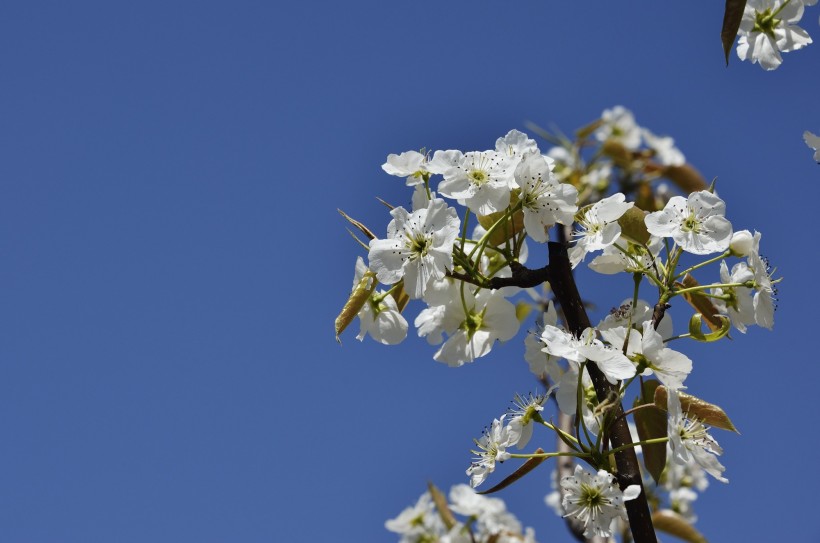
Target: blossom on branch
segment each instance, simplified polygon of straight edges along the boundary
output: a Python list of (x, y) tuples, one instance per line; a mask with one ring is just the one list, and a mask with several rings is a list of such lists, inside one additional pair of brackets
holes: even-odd
[(402, 207), (395, 208), (390, 212), (393, 218), (387, 228), (388, 239), (374, 239), (370, 241), (369, 259), (371, 268), (377, 275), (377, 279), (384, 284), (393, 284), (404, 278), (406, 291), (411, 298), (420, 298), (431, 279), (444, 279), (447, 270), (452, 270), (453, 266), (452, 249), (459, 232), (460, 221), (455, 209), (448, 207), (445, 201), (440, 199), (432, 199), (426, 207), (409, 213)]
[(566, 512), (565, 517), (575, 518), (582, 522), (585, 529), (584, 536), (589, 538), (594, 536), (607, 537), (612, 536), (611, 523), (617, 517), (627, 520), (624, 502), (637, 498), (640, 494), (641, 488), (637, 485), (630, 485), (623, 492), (619, 488), (613, 475), (605, 470), (599, 470), (595, 476), (579, 465), (576, 465), (574, 474), (563, 478), (560, 483), (565, 492), (562, 503), (563, 507)]

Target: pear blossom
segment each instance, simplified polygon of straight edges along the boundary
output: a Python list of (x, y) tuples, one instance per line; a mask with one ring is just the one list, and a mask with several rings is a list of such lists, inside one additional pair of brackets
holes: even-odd
[(393, 284), (404, 278), (405, 289), (411, 298), (421, 298), (430, 280), (444, 278), (447, 271), (453, 269), (452, 249), (459, 232), (460, 221), (454, 208), (450, 208), (442, 199), (432, 199), (427, 207), (410, 213), (400, 206), (391, 210), (392, 219), (388, 226), (388, 239), (374, 239), (370, 241), (369, 261), (371, 269), (376, 272), (378, 280), (385, 284)]
[[(396, 345), (405, 339), (408, 326), (406, 321), (399, 311), (393, 296), (381, 291), (373, 292), (358, 314), (360, 321), (360, 333), (356, 336), (361, 342), (368, 333), (374, 340), (387, 345)], [(362, 257), (357, 257), (354, 279), (354, 288), (358, 285), (367, 270)]]
[(820, 137), (806, 130), (803, 135), (804, 140), (808, 147), (815, 151), (813, 159), (820, 164)]
[(682, 152), (678, 148), (674, 146), (674, 139), (667, 136), (657, 136), (646, 128), (642, 128), (641, 133), (647, 146), (655, 152), (655, 157), (659, 163), (665, 166), (682, 166), (685, 162), (685, 158)]
[(651, 321), (645, 321), (642, 326), (642, 331), (633, 330), (627, 335), (627, 329), (622, 327), (612, 328), (600, 332), (606, 341), (615, 347), (623, 346), (627, 342), (626, 356), (638, 364), (639, 369), (644, 368), (641, 375), (646, 376), (655, 374), (660, 382), (669, 389), (676, 390), (683, 388), (683, 382), (692, 370), (692, 360), (681, 353), (665, 347), (661, 335), (654, 329)]
[(595, 203), (590, 207), (579, 212), (580, 217), (576, 217), (581, 229), (572, 234), (576, 241), (575, 246), (571, 249), (569, 257), (573, 267), (582, 261), (587, 253), (592, 251), (601, 250), (615, 243), (621, 234), (621, 228), (617, 221), (624, 213), (634, 205), (632, 202), (625, 202), (625, 196), (621, 193), (617, 193)]
[(668, 412), (668, 435), (673, 460), (679, 464), (685, 464), (691, 461), (696, 462), (701, 468), (721, 482), (729, 482), (722, 475), (725, 468), (716, 458), (724, 452), (708, 432), (709, 428), (697, 419), (689, 419), (686, 414), (682, 412), (680, 401), (677, 391), (669, 390), (667, 402)]
[(443, 533), (444, 525), (436, 511), (435, 505), (429, 492), (424, 492), (414, 505), (406, 508), (396, 517), (385, 522), (385, 528), (392, 532), (400, 534), (402, 543), (416, 542), (429, 534)]
[(437, 344), (443, 340), (443, 333), (448, 334), (448, 338), (434, 356), (435, 360), (446, 363), (452, 367), (457, 367), (489, 353), (496, 340), (507, 341), (518, 333), (519, 323), (515, 315), (515, 307), (505, 299), (500, 291), (482, 290), (475, 294), (465, 287), (463, 303), (458, 286), (453, 286), (447, 292), (449, 299), (442, 305), (427, 307), (417, 318), (415, 322), (420, 336), (427, 336), (430, 343)]
[(510, 191), (516, 165), (518, 161), (516, 157), (494, 151), (470, 152), (463, 154), (459, 151), (436, 151), (428, 168), (433, 173), (441, 173), (444, 177), (438, 186), (439, 194), (448, 198), (456, 199), (478, 215), (486, 215), (506, 209), (510, 201)]
[(496, 139), (496, 151), (521, 160), (526, 154), (534, 152), (537, 153), (538, 149), (536, 141), (530, 138), (526, 134), (514, 129), (508, 132), (504, 137)]
[(733, 232), (730, 243), (729, 248), (731, 251), (733, 256), (737, 256), (744, 257), (749, 255), (754, 248), (754, 239), (751, 233), (747, 230), (742, 230)]
[(537, 242), (544, 242), (548, 241), (547, 229), (557, 222), (566, 225), (572, 224), (577, 207), (576, 203), (578, 194), (576, 189), (571, 185), (559, 182), (551, 172), (553, 160), (536, 152), (530, 152), (525, 155), (515, 170), (515, 181), (521, 189), (520, 198), (523, 207), (524, 225), (529, 235)]
[(805, 30), (796, 25), (802, 17), (805, 3), (798, 0), (747, 0), (738, 33), (740, 37), (736, 48), (739, 59), (759, 63), (764, 70), (774, 70), (783, 62), (780, 53), (797, 50), (811, 43), (812, 39)]
[(618, 350), (607, 347), (599, 340), (595, 338), (595, 329), (587, 328), (578, 338), (567, 332), (554, 326), (545, 326), (541, 338), (545, 345), (544, 351), (552, 355), (564, 358), (572, 362), (581, 363), (589, 359), (593, 361), (611, 383), (615, 383), (619, 380), (628, 379), (636, 374), (635, 366)]
[(671, 237), (683, 250), (693, 254), (702, 255), (725, 251), (731, 242), (732, 226), (725, 217), (725, 202), (709, 191), (699, 191), (689, 195), (688, 199), (681, 196), (673, 196), (662, 210), (648, 214), (645, 218), (645, 223), (650, 234), (662, 237)]
[[(631, 322), (633, 327), (642, 327), (643, 323), (652, 319), (654, 308), (645, 301), (640, 298), (634, 308), (632, 306), (632, 299), (627, 299), (622, 302), (620, 306), (612, 309), (609, 313), (596, 327), (600, 332), (612, 328), (629, 326)], [(662, 338), (667, 339), (673, 336), (673, 325), (672, 318), (669, 312), (665, 312), (657, 329)]]
[(594, 475), (586, 470), (581, 465), (576, 465), (574, 474), (563, 478), (560, 483), (565, 492), (562, 504), (566, 512), (565, 517), (573, 517), (583, 523), (585, 529), (584, 536), (588, 538), (595, 536), (608, 537), (612, 535), (611, 525), (613, 520), (617, 517), (627, 520), (624, 502), (637, 498), (640, 494), (642, 488), (638, 485), (630, 485), (623, 491), (619, 488), (613, 475), (605, 470), (601, 469)]
[[(745, 287), (721, 287), (711, 290), (716, 297), (712, 299), (713, 305), (723, 314), (728, 316), (733, 326), (741, 333), (745, 333), (748, 326), (756, 323), (752, 289)], [(736, 283), (743, 283), (754, 280), (754, 273), (745, 262), (735, 264), (730, 272), (725, 261), (720, 262), (720, 274), (721, 282), (725, 284)]]
[(634, 116), (631, 111), (619, 105), (609, 109), (604, 110), (601, 117), (602, 125), (596, 130), (595, 135), (598, 140), (602, 142), (609, 140), (614, 140), (619, 142), (628, 149), (635, 150), (640, 146), (641, 140), (641, 128), (636, 124)]
[(494, 420), (490, 428), (485, 430), (481, 438), (475, 441), (479, 451), (471, 451), (477, 456), (466, 472), (470, 479), (471, 486), (475, 488), (485, 481), (489, 474), (494, 471), (496, 462), (503, 462), (510, 458), (510, 453), (505, 449), (519, 441), (521, 428), (519, 424), (504, 425), (505, 414), (499, 418)]
[(484, 536), (496, 536), (497, 538), (503, 534), (520, 534), (523, 528), (519, 520), (507, 510), (506, 505), (502, 499), (480, 495), (468, 485), (460, 484), (452, 487), (449, 493), (450, 510), (457, 514), (476, 519), (475, 529), (478, 533), (479, 541), (485, 541)]
[[(749, 267), (753, 273), (754, 289), (755, 291), (753, 301), (755, 320), (758, 325), (771, 330), (773, 326), (774, 310), (774, 297), (776, 293), (775, 281), (772, 280), (772, 271), (767, 261), (755, 251), (749, 255), (747, 260)], [(759, 233), (756, 233), (756, 239), (759, 239)]]
[(622, 235), (615, 243), (604, 248), (603, 253), (594, 258), (589, 264), (589, 268), (599, 273), (606, 274), (615, 274), (625, 272), (633, 273), (652, 269), (653, 262), (662, 248), (662, 239), (651, 235), (646, 247), (637, 244)]
[(406, 177), (406, 185), (410, 186), (423, 185), (425, 178), (429, 178), (430, 173), (427, 168), (428, 160), (427, 155), (414, 151), (407, 151), (399, 155), (393, 154), (388, 155), (387, 160), (381, 167), (387, 173), (395, 176)]
[(529, 366), (531, 372), (538, 378), (547, 377), (553, 382), (557, 382), (563, 373), (563, 369), (558, 364), (559, 357), (556, 357), (544, 351), (545, 345), (540, 336), (545, 325), (555, 326), (557, 323), (557, 313), (551, 299), (538, 324), (539, 330), (527, 334), (525, 340), (525, 352), (524, 356)]
[(557, 385), (553, 385), (545, 394), (540, 394), (534, 395), (531, 393), (526, 397), (516, 395), (513, 401), (515, 407), (511, 411), (512, 416), (511, 421), (516, 421), (521, 427), (521, 431), (518, 442), (514, 444), (520, 449), (526, 446), (531, 438), (534, 429), (533, 420), (540, 420), (540, 414), (543, 410), (543, 406)]
[(561, 412), (571, 416), (577, 415), (578, 410), (579, 392), (580, 387), (581, 418), (584, 425), (591, 434), (598, 434), (602, 426), (602, 412), (598, 408), (600, 404), (596, 391), (586, 367), (584, 367), (579, 379), (580, 366), (575, 364), (569, 364), (567, 369), (558, 381), (555, 396), (556, 401)]

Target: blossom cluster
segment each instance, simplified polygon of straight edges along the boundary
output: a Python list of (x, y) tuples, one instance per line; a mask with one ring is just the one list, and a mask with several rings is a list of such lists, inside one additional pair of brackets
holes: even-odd
[[(480, 495), (466, 485), (454, 485), (449, 492), (449, 500), (444, 504), (437, 504), (429, 491), (422, 494), (414, 505), (406, 508), (396, 518), (386, 521), (385, 526), (389, 531), (400, 534), (400, 543), (536, 543), (534, 530), (529, 527), (524, 528), (518, 519), (508, 510), (503, 500)], [(464, 516), (463, 520), (458, 519), (455, 515)], [(447, 509), (442, 512), (439, 507)]]
[[(342, 316), (343, 326), (357, 314), (361, 323), (358, 340), (368, 335), (385, 344), (399, 344), (408, 334), (407, 307), (415, 300), (424, 305), (413, 321), (418, 336), (437, 347), (433, 359), (456, 368), (489, 354), (496, 345), (514, 339), (530, 306), (540, 311), (535, 330), (525, 335), (525, 359), (539, 380), (550, 385), (547, 393), (516, 396), (512, 410), (494, 419), (475, 442), (474, 456), (466, 472), (473, 489), (484, 483), (500, 464), (513, 458), (548, 458), (560, 453), (520, 454), (540, 425), (556, 433), (574, 457), (592, 466), (592, 472), (581, 466), (555, 483), (560, 499), (551, 502), (563, 515), (580, 521), (587, 536), (609, 536), (617, 519), (625, 519), (624, 502), (640, 496), (641, 487), (619, 489), (611, 472), (608, 448), (613, 406), (622, 404), (630, 383), (651, 380), (665, 391), (666, 431), (651, 438), (668, 446), (666, 475), (652, 473), (667, 492), (670, 508), (691, 521), (692, 485), (681, 488), (683, 473), (706, 473), (725, 483), (724, 468), (716, 458), (723, 453), (699, 414), (684, 412), (680, 398), (695, 362), (669, 342), (686, 338), (708, 343), (727, 337), (731, 327), (744, 334), (751, 325), (772, 329), (778, 280), (760, 250), (761, 233), (734, 229), (726, 214), (726, 202), (689, 166), (671, 138), (657, 136), (637, 124), (631, 112), (617, 105), (580, 132), (576, 142), (554, 138), (556, 145), (543, 154), (534, 140), (514, 129), (496, 141), (494, 149), (482, 151), (444, 150), (390, 154), (381, 169), (402, 179), (413, 191), (410, 208), (392, 207), (385, 237), (348, 218), (370, 240), (362, 243), (368, 259), (357, 259), (353, 291)], [(564, 241), (572, 268), (588, 259), (589, 269), (602, 274), (630, 274), (632, 293), (598, 323), (574, 334), (560, 319), (552, 300), (519, 281), (533, 246), (554, 239)], [(407, 541), (461, 541), (467, 532), (440, 523), (429, 498), (423, 496), (418, 505), (387, 524)], [(687, 332), (675, 331), (666, 303), (678, 296), (694, 308)], [(558, 428), (541, 416), (551, 398), (562, 413), (575, 421), (574, 428)], [(643, 282), (657, 292), (657, 303), (648, 303), (638, 294)], [(661, 179), (672, 181), (684, 194), (673, 195)], [(639, 440), (612, 446), (640, 448)], [(603, 377), (593, 386), (593, 365)], [(609, 398), (600, 387), (605, 377)]]

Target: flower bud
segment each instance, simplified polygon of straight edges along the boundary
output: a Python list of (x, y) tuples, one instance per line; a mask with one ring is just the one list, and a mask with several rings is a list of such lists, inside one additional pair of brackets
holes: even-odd
[(729, 248), (733, 255), (736, 256), (743, 257), (748, 256), (753, 248), (753, 242), (754, 242), (752, 234), (747, 230), (733, 232)]

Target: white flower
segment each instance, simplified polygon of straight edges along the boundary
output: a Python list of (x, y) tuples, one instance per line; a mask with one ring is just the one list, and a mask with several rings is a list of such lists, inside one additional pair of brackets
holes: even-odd
[[(568, 369), (558, 381), (558, 388), (555, 395), (560, 411), (568, 415), (575, 415), (577, 411), (579, 378), (579, 365), (569, 364)], [(598, 402), (597, 395), (586, 368), (584, 368), (580, 383), (581, 389), (581, 414), (584, 424), (591, 434), (598, 434), (600, 427), (600, 422), (595, 413)]]
[(740, 36), (737, 47), (738, 57), (742, 60), (748, 60), (754, 63), (759, 62), (761, 67), (767, 70), (775, 70), (783, 61), (780, 53), (797, 50), (811, 43), (811, 39), (806, 31), (795, 25), (803, 17), (804, 3), (800, 1), (778, 0), (748, 0), (738, 32)]
[(655, 156), (660, 164), (667, 166), (680, 166), (685, 164), (685, 158), (682, 152), (674, 146), (674, 139), (667, 136), (657, 136), (647, 129), (643, 128), (641, 130), (646, 145), (655, 152)]
[(604, 110), (601, 117), (603, 124), (596, 130), (595, 135), (598, 140), (602, 142), (608, 140), (616, 140), (630, 150), (635, 150), (640, 146), (641, 138), (641, 132), (640, 128), (636, 123), (632, 112), (622, 106), (618, 105), (611, 109)]
[[(603, 331), (612, 328), (629, 326), (631, 324), (640, 328), (644, 322), (652, 319), (654, 309), (646, 301), (639, 299), (634, 310), (631, 299), (625, 299), (619, 307), (611, 309), (608, 315), (598, 324), (597, 329)], [(667, 339), (673, 336), (673, 325), (671, 316), (669, 312), (665, 312), (657, 329), (662, 338)]]
[(407, 151), (399, 155), (393, 154), (388, 155), (387, 160), (381, 167), (387, 173), (395, 176), (406, 177), (406, 186), (413, 186), (423, 184), (425, 176), (429, 177), (429, 173), (427, 169), (427, 156), (415, 151)]
[(804, 140), (808, 147), (809, 147), (815, 151), (813, 159), (820, 164), (820, 137), (806, 130), (803, 135)]
[(415, 542), (421, 540), (424, 536), (435, 535), (444, 533), (444, 526), (435, 510), (435, 506), (429, 493), (425, 492), (420, 497), (415, 505), (404, 509), (396, 518), (385, 521), (386, 530), (402, 535), (401, 542)]
[(491, 428), (485, 431), (481, 438), (474, 441), (480, 450), (471, 452), (477, 456), (465, 473), (470, 477), (471, 486), (475, 488), (485, 481), (488, 475), (494, 471), (496, 461), (502, 462), (511, 457), (506, 450), (511, 444), (517, 443), (520, 437), (520, 425), (504, 425), (505, 414), (498, 419), (494, 419)]
[(615, 243), (621, 234), (621, 228), (617, 221), (624, 213), (634, 205), (632, 202), (626, 203), (624, 194), (618, 193), (600, 200), (590, 207), (581, 211), (578, 222), (581, 229), (573, 233), (576, 243), (569, 255), (573, 268), (582, 261), (588, 252), (600, 250)]
[(540, 420), (540, 412), (543, 411), (543, 405), (557, 385), (554, 385), (544, 394), (533, 395), (531, 392), (526, 398), (516, 394), (513, 401), (515, 406), (512, 411), (511, 423), (514, 421), (521, 426), (521, 432), (519, 438), (516, 444), (519, 449), (525, 447), (531, 438), (534, 429), (533, 420)]
[[(614, 274), (624, 272), (634, 273), (652, 269), (653, 261), (662, 248), (661, 238), (651, 235), (647, 245), (648, 249), (629, 240), (622, 235), (615, 244), (605, 247), (602, 254), (594, 258), (589, 264), (589, 268), (599, 273), (606, 274)], [(620, 249), (626, 249), (626, 254)]]
[(618, 350), (604, 346), (595, 336), (594, 328), (587, 328), (578, 339), (571, 334), (553, 326), (545, 326), (541, 338), (545, 345), (544, 350), (551, 355), (561, 357), (576, 363), (581, 363), (588, 359), (593, 361), (611, 383), (632, 377), (636, 372), (635, 366)]
[(749, 255), (747, 259), (748, 265), (753, 274), (754, 287), (755, 293), (753, 299), (753, 303), (755, 320), (758, 325), (771, 330), (773, 326), (774, 311), (775, 307), (774, 302), (776, 291), (775, 281), (772, 280), (772, 271), (767, 260), (759, 255), (759, 242), (761, 235), (759, 232), (755, 232), (754, 239), (754, 249)]
[(460, 153), (459, 151), (436, 151), (429, 166), (430, 172), (443, 174), (444, 178), (437, 187), (440, 195), (463, 202), (470, 210), (479, 215), (486, 215), (506, 209), (510, 201), (510, 192), (517, 158), (494, 151)]
[(552, 382), (556, 383), (563, 373), (563, 369), (557, 363), (559, 358), (551, 355), (544, 350), (545, 344), (541, 339), (541, 335), (544, 325), (556, 326), (557, 320), (557, 313), (551, 300), (550, 300), (540, 322), (538, 331), (527, 334), (525, 340), (525, 359), (529, 366), (530, 370), (536, 377), (541, 378), (545, 376), (549, 378)]
[(460, 286), (454, 285), (446, 291), (450, 299), (442, 305), (430, 307), (424, 310), (415, 321), (420, 336), (427, 336), (430, 343), (441, 343), (445, 331), (450, 337), (434, 355), (435, 360), (446, 363), (452, 367), (457, 367), (488, 354), (496, 340), (505, 341), (510, 339), (518, 332), (519, 322), (515, 315), (515, 307), (505, 299), (500, 291), (482, 290), (475, 294), (465, 286), (463, 304), (459, 290)]
[(707, 191), (699, 191), (689, 195), (688, 199), (678, 196), (672, 197), (663, 210), (648, 214), (645, 218), (645, 223), (650, 234), (662, 237), (670, 237), (686, 252), (701, 255), (724, 251), (729, 247), (732, 234), (731, 224), (725, 218), (725, 202), (717, 196)]
[(385, 284), (394, 284), (404, 277), (405, 290), (411, 298), (421, 298), (430, 279), (442, 279), (453, 266), (452, 249), (459, 232), (460, 221), (454, 208), (449, 208), (444, 200), (435, 199), (430, 201), (427, 207), (416, 211), (411, 214), (401, 207), (394, 208), (391, 212), (393, 218), (387, 228), (388, 239), (374, 239), (370, 241), (369, 261), (371, 269), (376, 272), (378, 280)]
[(624, 502), (637, 498), (640, 493), (640, 485), (630, 485), (622, 492), (618, 486), (613, 475), (605, 470), (599, 470), (596, 476), (592, 474), (579, 465), (576, 465), (574, 475), (563, 478), (560, 483), (565, 492), (562, 504), (566, 512), (565, 517), (573, 517), (582, 522), (585, 528), (585, 537), (610, 537), (612, 533), (610, 527), (615, 517), (627, 518)]
[[(502, 499), (483, 496), (478, 494), (467, 485), (454, 485), (449, 492), (450, 509), (455, 513), (476, 519), (477, 531), (482, 536), (488, 536), (510, 534), (520, 534), (522, 530), (522, 525), (515, 516), (506, 509), (506, 505)], [(485, 541), (484, 537), (479, 537), (478, 541)], [(514, 541), (520, 541), (517, 537)], [(500, 542), (504, 539), (496, 539)]]
[[(398, 344), (405, 339), (408, 326), (406, 321), (398, 310), (395, 299), (390, 295), (382, 291), (373, 292), (358, 314), (360, 321), (360, 332), (357, 337), (361, 342), (366, 334), (370, 334), (373, 339), (383, 344), (390, 345)], [(362, 258), (358, 256), (356, 264), (354, 279), (354, 288), (358, 285), (367, 269)]]
[[(742, 333), (746, 332), (746, 325), (755, 324), (756, 320), (752, 294), (752, 290), (746, 287), (723, 287), (714, 289), (712, 293), (719, 297), (723, 297), (727, 299), (713, 298), (713, 304), (722, 314), (726, 314), (735, 328)], [(721, 260), (720, 267), (721, 283), (743, 283), (754, 279), (754, 274), (745, 263), (738, 263), (734, 265), (730, 274), (726, 262)]]
[(520, 160), (525, 154), (533, 152), (538, 152), (537, 142), (526, 135), (526, 134), (514, 129), (508, 132), (504, 137), (496, 139), (496, 151), (503, 154), (516, 158)]
[[(683, 382), (692, 370), (692, 360), (681, 353), (665, 347), (661, 336), (653, 327), (651, 321), (645, 321), (642, 327), (642, 332), (633, 329), (629, 334), (626, 356), (638, 364), (638, 368), (644, 368), (641, 375), (647, 376), (654, 373), (660, 382), (669, 389), (677, 390), (683, 387)], [(622, 346), (626, 340), (627, 328), (618, 327), (601, 331), (601, 336), (614, 347)]]
[(524, 225), (529, 235), (537, 242), (546, 242), (548, 238), (547, 229), (557, 222), (566, 225), (572, 224), (574, 215), (577, 210), (576, 202), (578, 194), (576, 189), (571, 185), (559, 182), (552, 173), (552, 159), (542, 156), (537, 151), (525, 155), (515, 171), (515, 181), (521, 189), (520, 199), (523, 207)]
[(732, 252), (732, 256), (742, 256), (740, 257), (748, 256), (754, 247), (754, 239), (751, 233), (747, 230), (742, 230), (733, 232), (729, 248)]
[(668, 436), (673, 460), (680, 464), (685, 464), (693, 460), (708, 473), (720, 481), (725, 483), (729, 481), (721, 476), (725, 468), (716, 458), (724, 452), (708, 432), (709, 428), (696, 419), (692, 420), (688, 419), (682, 411), (678, 393), (673, 390), (668, 390)]

